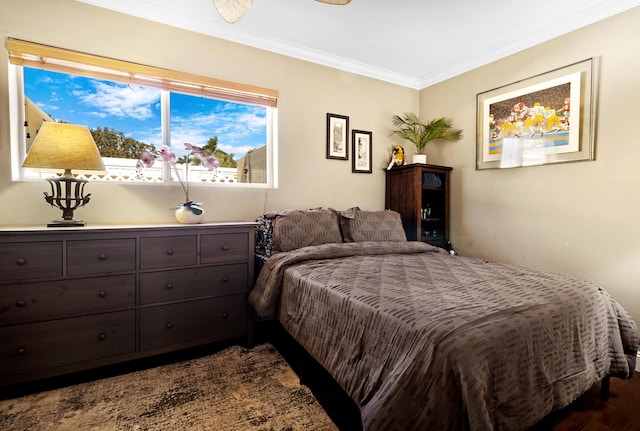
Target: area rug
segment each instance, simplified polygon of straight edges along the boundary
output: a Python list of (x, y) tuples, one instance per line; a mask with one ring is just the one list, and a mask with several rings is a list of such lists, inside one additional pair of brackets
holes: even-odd
[(0, 401), (0, 429), (4, 431), (17, 431), (88, 430), (97, 431), (116, 430), (147, 431), (249, 430), (253, 431), (338, 430), (306, 386), (300, 385), (298, 377), (272, 345), (263, 344), (250, 349), (233, 346), (212, 355), (58, 389)]

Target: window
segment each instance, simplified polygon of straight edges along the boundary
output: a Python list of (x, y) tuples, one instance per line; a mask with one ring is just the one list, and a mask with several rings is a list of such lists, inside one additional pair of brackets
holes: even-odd
[(277, 96), (275, 91), (145, 66), (9, 39), (8, 43), (10, 60), (13, 69), (12, 102), (12, 123), (24, 126), (12, 128), (12, 152), (14, 179), (27, 178), (40, 174), (20, 167), (42, 121), (55, 121), (86, 125), (91, 131), (107, 168), (107, 174), (91, 178), (112, 181), (133, 181), (156, 182), (171, 181), (170, 170), (160, 162), (145, 170), (144, 175), (136, 175), (136, 162), (144, 148), (157, 152), (161, 145), (168, 145), (180, 160), (186, 154), (184, 143), (195, 144), (220, 159), (221, 166), (216, 173), (194, 165), (189, 167), (189, 181), (208, 184), (258, 184), (275, 186), (274, 152), (275, 148), (274, 130)]

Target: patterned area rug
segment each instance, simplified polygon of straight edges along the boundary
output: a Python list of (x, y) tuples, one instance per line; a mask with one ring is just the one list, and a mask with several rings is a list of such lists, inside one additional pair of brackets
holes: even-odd
[(263, 344), (251, 349), (234, 346), (209, 356), (167, 365), (12, 399), (0, 401), (0, 429), (5, 431), (22, 430), (36, 431), (67, 430), (133, 430), (138, 431), (157, 430), (168, 431), (187, 430), (191, 431), (244, 430), (258, 431), (333, 430), (337, 429), (307, 387), (300, 385), (298, 377), (271, 344)]

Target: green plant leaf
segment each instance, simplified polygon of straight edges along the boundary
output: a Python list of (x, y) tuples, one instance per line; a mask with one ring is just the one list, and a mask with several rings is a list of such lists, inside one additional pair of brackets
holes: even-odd
[(415, 145), (418, 152), (422, 153), (427, 144), (431, 141), (438, 139), (448, 141), (457, 141), (461, 139), (464, 132), (460, 129), (455, 129), (450, 119), (443, 117), (434, 119), (427, 123), (422, 123), (416, 114), (412, 113), (404, 113), (401, 115), (393, 115), (392, 122), (398, 128), (391, 131), (391, 135), (397, 135), (411, 142)]

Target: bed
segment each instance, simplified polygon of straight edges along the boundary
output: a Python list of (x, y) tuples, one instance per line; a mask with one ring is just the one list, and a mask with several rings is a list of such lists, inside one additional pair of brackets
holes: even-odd
[(262, 215), (256, 239), (259, 274), (248, 301), (260, 317), (277, 319), (287, 331), (334, 378), (359, 407), (364, 430), (526, 430), (554, 410), (567, 406), (599, 380), (609, 376), (632, 378), (640, 337), (637, 327), (626, 311), (603, 288), (572, 276), (548, 273), (481, 259), (456, 256), (428, 244), (406, 240), (399, 215), (392, 211), (363, 211), (353, 208), (343, 212), (325, 209), (277, 211)]

